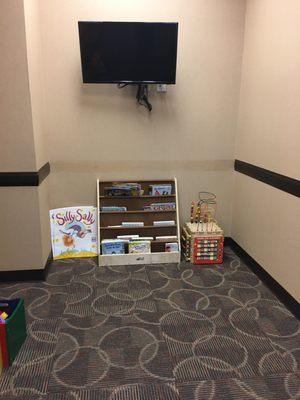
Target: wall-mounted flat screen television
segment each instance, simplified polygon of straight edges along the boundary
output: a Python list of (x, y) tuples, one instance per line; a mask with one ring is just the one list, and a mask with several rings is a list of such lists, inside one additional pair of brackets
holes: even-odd
[(174, 23), (168, 22), (164, 23), (132, 22), (93, 22), (79, 21), (79, 35), (83, 81), (85, 83), (134, 83), (149, 84), (153, 83), (174, 84), (176, 79), (177, 44), (178, 28), (178, 23)]

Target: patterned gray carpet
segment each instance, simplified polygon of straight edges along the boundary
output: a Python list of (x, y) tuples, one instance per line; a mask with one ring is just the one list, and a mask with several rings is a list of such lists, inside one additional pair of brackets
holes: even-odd
[(0, 284), (0, 298), (23, 297), (25, 301), (28, 329), (28, 337), (14, 363), (0, 378), (0, 399), (57, 400), (223, 400), (235, 399), (240, 400), (300, 399), (300, 324), (230, 249), (225, 248), (224, 264), (217, 266), (208, 266), (191, 269), (189, 265), (127, 266), (104, 268), (97, 267), (95, 259), (84, 259), (57, 261), (52, 264), (46, 282)]

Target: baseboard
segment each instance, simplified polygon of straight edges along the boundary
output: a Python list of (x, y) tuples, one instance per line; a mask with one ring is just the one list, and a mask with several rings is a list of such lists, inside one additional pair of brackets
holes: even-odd
[(48, 272), (49, 266), (52, 260), (52, 252), (50, 252), (50, 253), (44, 268), (42, 269), (26, 270), (4, 271), (0, 271), (0, 282), (17, 282), (38, 281), (43, 281), (46, 279)]
[(230, 246), (231, 244), (231, 239), (232, 241), (231, 237), (227, 236), (225, 236), (224, 239), (224, 246)]
[(300, 319), (300, 309), (299, 302), (284, 289), (268, 272), (247, 253), (235, 240), (230, 237), (225, 238), (225, 242), (245, 263), (260, 279), (272, 292), (286, 307), (297, 319)]

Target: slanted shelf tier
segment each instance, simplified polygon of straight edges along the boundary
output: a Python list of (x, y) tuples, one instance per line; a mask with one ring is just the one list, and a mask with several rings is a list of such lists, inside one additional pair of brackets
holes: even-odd
[[(180, 238), (178, 208), (178, 200), (177, 183), (176, 178), (168, 180), (151, 180), (103, 181), (97, 180), (98, 233), (98, 244), (99, 266), (162, 263), (180, 263)], [(144, 237), (154, 237), (151, 241), (151, 253), (136, 254), (128, 253), (128, 244), (125, 245), (125, 254), (112, 254), (106, 255), (101, 254), (101, 241), (104, 239), (115, 239), (120, 235), (133, 235), (135, 234)], [(119, 184), (133, 182), (140, 184), (143, 192), (137, 196), (108, 196), (103, 189), (115, 183)], [(166, 195), (157, 195), (149, 194), (149, 189), (150, 185), (160, 185), (165, 184), (171, 185), (171, 193)], [(175, 209), (161, 210), (162, 209), (148, 210), (143, 208), (155, 203), (175, 203)], [(165, 251), (165, 244), (170, 242), (178, 242), (178, 251), (168, 252)], [(120, 226), (123, 222), (143, 222), (144, 225), (136, 227), (130, 226)], [(154, 225), (154, 221), (175, 221), (175, 225)], [(126, 210), (120, 210), (101, 211), (102, 207), (113, 207), (126, 207)], [(169, 240), (156, 240), (156, 236), (176, 236), (177, 240), (173, 239)]]

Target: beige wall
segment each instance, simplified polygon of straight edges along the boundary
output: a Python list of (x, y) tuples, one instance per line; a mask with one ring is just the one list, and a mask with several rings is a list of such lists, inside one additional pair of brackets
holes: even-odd
[[(43, 73), (42, 56), (41, 24), (40, 11), (40, 0), (24, 0), (24, 5), (25, 25), (29, 79), (30, 95), (34, 137), (34, 142), (36, 162), (36, 170), (40, 169), (46, 162), (49, 162), (49, 154), (47, 148), (47, 127), (44, 120), (46, 115), (45, 104), (44, 77)], [(39, 218), (39, 222), (41, 245), (41, 257), (40, 268), (44, 266), (49, 255), (51, 246), (50, 239), (49, 214), (50, 205), (49, 204), (49, 176), (36, 188), (37, 192), (37, 211)]]
[[(243, 58), (240, 103), (236, 145), (236, 158), (294, 178), (299, 179), (300, 171), (300, 58), (300, 33), (299, 29), (300, 13), (300, 4), (298, 0), (250, 0), (247, 5), (244, 53)], [(299, 265), (300, 243), (300, 199), (240, 174), (236, 172), (233, 208), (232, 237), (287, 290), (298, 300), (300, 300), (300, 270)]]
[(40, 269), (44, 267), (44, 261), (42, 255), (41, 233), (38, 200), (38, 191), (36, 187), (0, 187), (0, 210), (1, 220), (4, 228), (0, 230), (0, 271), (23, 270)]
[(24, 7), (26, 40), (27, 54), (29, 83), (32, 118), (36, 163), (36, 170), (40, 169), (45, 163), (49, 161), (46, 149), (46, 129), (44, 121), (44, 115), (43, 111), (44, 103), (44, 87), (41, 46), (42, 46), (41, 37), (41, 22), (40, 17), (39, 0), (24, 0)]
[(299, 31), (300, 5), (299, 0), (250, 0), (247, 6), (246, 28), (243, 59), (243, 72), (241, 84), (241, 94), (238, 133), (236, 144), (236, 154), (240, 159), (294, 178), (300, 179), (299, 157), (300, 149), (300, 68), (300, 35)]
[(4, 228), (0, 230), (0, 271), (43, 269), (45, 265), (50, 252), (49, 205), (48, 193), (49, 187), (49, 182), (46, 178), (39, 187), (0, 187), (0, 216)]
[[(0, 172), (37, 171), (47, 161), (42, 144), (44, 137), (42, 126), (41, 91), (40, 77), (41, 67), (41, 57), (38, 51), (38, 44), (40, 35), (37, 23), (37, 3), (25, 1), (26, 11), (22, 0), (11, 0), (1, 3), (0, 24), (0, 51), (1, 55), (0, 68)], [(48, 182), (44, 181), (39, 187), (0, 187), (0, 218), (4, 226), (0, 231), (0, 271), (35, 269), (40, 269), (44, 268), (50, 249), (49, 221)], [(26, 14), (26, 30), (25, 34), (25, 12)]]
[(49, 176), (41, 183), (37, 189), (38, 195), (38, 203), (39, 223), (41, 242), (41, 263), (42, 263), (41, 267), (45, 266), (45, 264), (49, 256), (51, 249), (50, 231), (49, 216)]
[(235, 179), (235, 188), (232, 233), (232, 237), (278, 282), (295, 298), (300, 301), (300, 270), (299, 265), (300, 243), (300, 213), (299, 198), (291, 195), (248, 177), (237, 173)]
[(23, 0), (1, 1), (0, 24), (0, 94), (0, 172), (28, 171), (34, 171), (36, 166), (34, 146), (33, 129), (31, 114), (31, 107), (29, 87), (27, 58), (24, 15)]
[[(66, 1), (53, 0), (46, 2), (40, 2), (42, 53), (45, 89), (45, 121), (48, 132), (47, 153), (52, 166), (51, 181), (51, 207), (95, 203), (95, 177), (107, 179), (160, 178), (177, 176), (179, 181), (180, 211), (182, 221), (188, 217), (190, 201), (197, 197), (198, 190), (211, 190), (217, 194), (219, 201), (219, 218), (227, 234), (229, 233), (231, 214), (233, 149), (237, 112), (242, 50), (245, 2), (240, 0), (192, 0), (187, 3), (183, 0), (103, 1), (82, 0)], [(120, 91), (113, 85), (82, 85), (77, 20), (179, 21), (179, 35), (177, 85), (168, 87), (168, 94), (157, 94), (153, 86), (150, 95), (154, 110), (150, 116), (144, 108), (136, 106), (134, 89), (129, 87)]]

